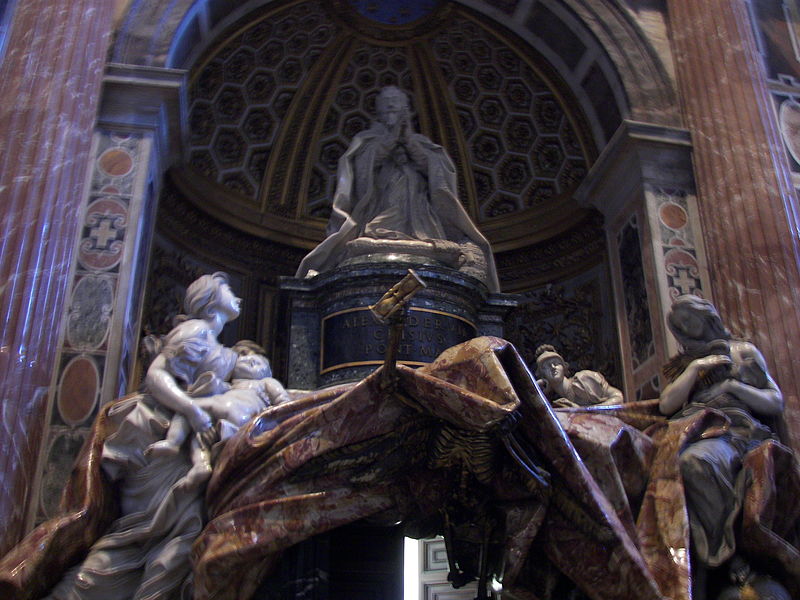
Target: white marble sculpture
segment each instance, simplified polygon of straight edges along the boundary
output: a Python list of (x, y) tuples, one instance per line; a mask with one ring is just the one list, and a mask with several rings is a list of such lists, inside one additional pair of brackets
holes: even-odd
[(335, 196), (326, 239), (303, 259), (297, 273), (297, 277), (306, 277), (329, 270), (354, 257), (370, 255), (400, 255), (420, 259), (428, 258), (482, 279), (491, 291), (500, 291), (490, 245), (471, 220), (458, 199), (455, 166), (443, 148), (411, 128), (409, 98), (398, 87), (390, 86), (382, 89), (376, 100), (377, 120), (370, 128), (357, 134), (339, 161)]
[(149, 368), (146, 379), (147, 392), (122, 399), (110, 409), (108, 418), (120, 424), (103, 445), (101, 466), (106, 476), (117, 485), (121, 515), (92, 547), (84, 561), (69, 572), (47, 597), (56, 600), (124, 600), (174, 597), (190, 576), (190, 548), (204, 525), (205, 484), (211, 473), (212, 444), (223, 442), (247, 421), (270, 405), (290, 400), (281, 383), (272, 378), (268, 361), (249, 343), (240, 343), (233, 349), (225, 347), (216, 339), (225, 324), (239, 315), (240, 299), (233, 294), (224, 273), (202, 276), (188, 287), (184, 307), (187, 314), (163, 340), (160, 351)]
[(599, 404), (611, 405), (623, 403), (623, 395), (621, 391), (608, 383), (601, 373), (589, 370), (582, 370), (569, 377), (567, 373), (568, 364), (552, 345), (543, 345), (536, 349), (536, 375), (540, 378), (537, 382), (553, 405), (559, 407), (568, 407), (585, 406)]

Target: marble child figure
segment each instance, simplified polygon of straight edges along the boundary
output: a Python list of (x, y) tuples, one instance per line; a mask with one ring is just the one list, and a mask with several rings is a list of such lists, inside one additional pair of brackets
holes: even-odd
[(585, 406), (597, 404), (623, 404), (623, 392), (609, 384), (601, 373), (595, 371), (583, 370), (577, 372), (572, 377), (568, 376), (568, 364), (552, 345), (542, 345), (536, 349), (536, 375), (540, 378), (537, 382), (553, 405), (559, 407), (568, 407)]
[(659, 406), (662, 413), (673, 419), (685, 419), (705, 409), (711, 408), (723, 413), (729, 423), (723, 434), (704, 436), (689, 443), (681, 450), (679, 459), (688, 510), (693, 555), (706, 567), (717, 567), (732, 557), (736, 548), (734, 525), (741, 509), (746, 487), (742, 466), (744, 455), (775, 435), (765, 423), (781, 415), (784, 405), (781, 392), (768, 372), (764, 358), (756, 347), (748, 342), (734, 339), (724, 326), (714, 306), (708, 301), (693, 295), (683, 295), (675, 301), (668, 316), (668, 326), (680, 344), (683, 351), (671, 360), (664, 369), (665, 377), (669, 382), (662, 391)]
[(282, 404), (291, 400), (289, 394), (278, 380), (272, 377), (270, 364), (262, 349), (248, 340), (236, 344), (232, 349), (239, 355), (233, 369), (230, 382), (221, 381), (214, 375), (208, 374), (209, 390), (220, 390), (211, 395), (203, 394), (196, 398), (197, 402), (214, 417), (220, 438), (223, 442), (257, 414), (268, 407)]
[(205, 484), (211, 472), (211, 445), (229, 438), (237, 429), (272, 402), (279, 403), (289, 399), (285, 389), (271, 377), (268, 360), (247, 344), (240, 344), (236, 350), (224, 346), (216, 339), (225, 324), (239, 315), (240, 299), (232, 292), (225, 273), (202, 276), (187, 288), (184, 308), (187, 315), (163, 339), (161, 350), (149, 367), (146, 378), (147, 392), (120, 399), (108, 409), (108, 421), (115, 424), (102, 446), (101, 467), (107, 480), (114, 483), (121, 515), (97, 539), (82, 562), (66, 573), (47, 598), (55, 600), (157, 599), (177, 596), (191, 571), (190, 550), (205, 523)]
[[(248, 342), (240, 342), (232, 348), (238, 356), (234, 365), (230, 382), (221, 379), (217, 374), (210, 371), (203, 373), (187, 389), (188, 394), (198, 406), (213, 417), (219, 439), (225, 441), (250, 419), (267, 407), (283, 403), (291, 399), (282, 384), (272, 376), (271, 366), (262, 349)], [(150, 445), (145, 453), (155, 455), (173, 455), (178, 453), (192, 431), (188, 421), (182, 414), (174, 413), (166, 437)], [(191, 440), (192, 468), (188, 476), (192, 480), (205, 480), (211, 475), (210, 447), (196, 436)]]
[(393, 253), (431, 257), (483, 279), (490, 291), (499, 291), (499, 285), (490, 245), (471, 220), (458, 199), (455, 166), (443, 148), (412, 129), (409, 97), (394, 85), (382, 89), (375, 100), (377, 119), (370, 128), (357, 134), (338, 164), (336, 189), (326, 239), (304, 258), (297, 272), (297, 277), (308, 277), (334, 268), (349, 258), (369, 254), (385, 255)]

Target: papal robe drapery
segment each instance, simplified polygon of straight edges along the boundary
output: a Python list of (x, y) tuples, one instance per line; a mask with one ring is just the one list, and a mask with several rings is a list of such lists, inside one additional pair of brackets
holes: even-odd
[[(337, 185), (327, 232), (328, 237), (303, 259), (297, 272), (296, 277), (305, 277), (310, 270), (322, 272), (332, 269), (345, 257), (345, 245), (363, 234), (366, 226), (376, 216), (374, 207), (383, 205), (379, 177), (381, 163), (392, 159), (384, 143), (389, 135), (388, 129), (377, 121), (368, 130), (358, 133), (353, 139), (348, 149), (338, 162)], [(425, 196), (410, 194), (408, 200), (417, 204), (401, 212), (417, 211), (423, 214), (430, 212), (441, 225), (446, 240), (457, 242), (469, 241), (475, 244), (483, 255), (487, 266), (486, 284), (491, 292), (499, 291), (498, 279), (490, 245), (471, 220), (457, 197), (457, 179), (455, 166), (443, 148), (421, 134), (413, 133), (410, 145), (419, 150), (409, 159), (420, 167), (427, 183)]]

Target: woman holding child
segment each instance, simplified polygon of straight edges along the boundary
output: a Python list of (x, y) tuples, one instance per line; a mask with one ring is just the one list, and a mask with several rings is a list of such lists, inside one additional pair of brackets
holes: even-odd
[(289, 400), (284, 388), (271, 377), (268, 361), (247, 344), (237, 345), (237, 351), (222, 345), (216, 338), (226, 323), (239, 316), (240, 299), (232, 293), (225, 273), (202, 276), (188, 287), (184, 307), (187, 314), (164, 339), (159, 353), (150, 365), (146, 378), (146, 393), (132, 395), (114, 403), (106, 415), (117, 427), (103, 442), (101, 465), (104, 475), (118, 485), (120, 515), (90, 549), (87, 557), (58, 583), (47, 598), (62, 600), (125, 598), (144, 600), (180, 597), (191, 570), (189, 552), (205, 523), (204, 489), (211, 472), (211, 450), (214, 442), (229, 437), (237, 428), (275, 401)]

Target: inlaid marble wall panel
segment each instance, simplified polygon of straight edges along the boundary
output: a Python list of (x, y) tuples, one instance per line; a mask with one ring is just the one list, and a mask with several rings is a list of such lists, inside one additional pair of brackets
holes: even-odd
[(690, 217), (690, 194), (686, 190), (675, 188), (654, 188), (647, 191), (648, 202), (652, 204), (652, 212), (657, 218), (658, 242), (661, 250), (660, 254), (670, 302), (682, 294), (694, 294), (702, 296), (707, 285), (703, 282), (700, 265), (698, 261), (697, 240), (694, 230), (696, 226)]
[(38, 502), (32, 510), (35, 522), (51, 517), (58, 504), (63, 484), (100, 405), (125, 393), (132, 355), (131, 348), (137, 343), (141, 274), (147, 255), (142, 235), (149, 235), (153, 208), (148, 177), (152, 142), (149, 136), (136, 132), (98, 130), (95, 134), (92, 168), (81, 213), (81, 224), (74, 263), (70, 273), (69, 296), (64, 317), (58, 361), (50, 389), (51, 411), (37, 479)]
[[(682, 294), (693, 294), (712, 300), (707, 260), (701, 234), (701, 225), (697, 207), (697, 199), (693, 190), (687, 187), (649, 184), (645, 186), (645, 201), (648, 209), (649, 225), (652, 232), (652, 252), (654, 261), (655, 281), (653, 292), (659, 296), (658, 305), (667, 310), (674, 300)], [(679, 349), (673, 336), (667, 334), (664, 340), (665, 356), (674, 355)]]
[(616, 239), (618, 257), (621, 268), (625, 315), (629, 334), (632, 364), (635, 370), (655, 354), (655, 347), (650, 312), (648, 307), (647, 284), (645, 278), (645, 268), (643, 256), (643, 244), (640, 218), (635, 213), (617, 234)]
[(647, 250), (651, 238), (643, 209), (630, 212), (626, 220), (622, 221), (617, 229), (610, 232), (609, 243), (612, 250), (612, 267), (617, 275), (617, 310), (620, 316), (620, 345), (625, 367), (628, 371), (626, 375), (628, 400), (639, 400), (657, 397), (660, 386), (659, 380), (660, 362), (663, 353), (657, 346), (656, 331), (660, 324), (654, 320), (661, 318), (652, 312), (653, 303), (657, 302), (658, 292), (653, 253)]

